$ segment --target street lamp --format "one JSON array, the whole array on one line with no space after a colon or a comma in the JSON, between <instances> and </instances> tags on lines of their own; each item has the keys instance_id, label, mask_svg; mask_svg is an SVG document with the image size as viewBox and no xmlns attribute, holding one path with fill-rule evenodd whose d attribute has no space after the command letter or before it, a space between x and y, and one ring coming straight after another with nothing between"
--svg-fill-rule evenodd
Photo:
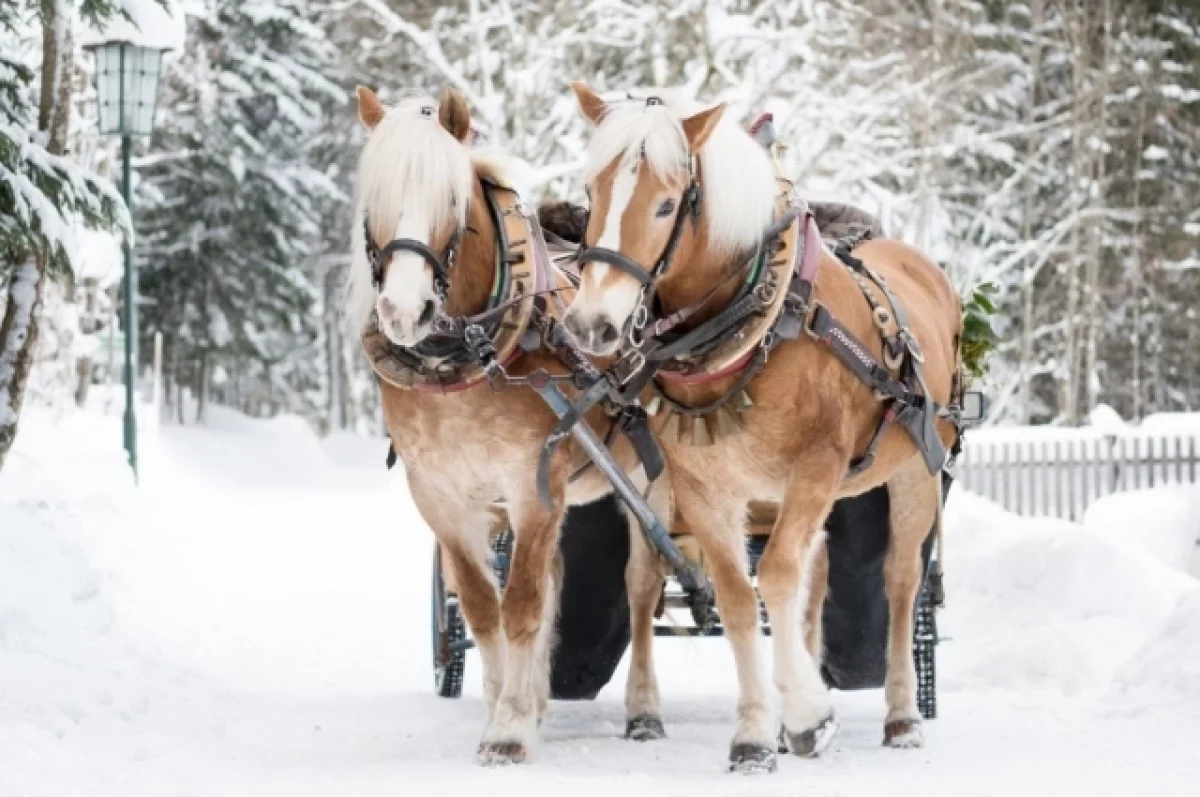
<instances>
[{"instance_id":1,"label":"street lamp","mask_svg":"<svg viewBox=\"0 0 1200 797\"><path fill-rule=\"evenodd\" d=\"M95 57L95 83L98 96L99 132L103 135L119 135L121 139L122 161L122 194L132 219L130 165L132 138L150 136L153 131L158 85L164 51L169 48L136 45L122 39L87 45ZM131 240L124 243L123 320L125 334L124 349L125 360L124 371L125 400L124 425L124 445L136 480L138 470L136 421L134 404L135 344L137 335L136 274L133 265Z\"/></svg>"}]
</instances>

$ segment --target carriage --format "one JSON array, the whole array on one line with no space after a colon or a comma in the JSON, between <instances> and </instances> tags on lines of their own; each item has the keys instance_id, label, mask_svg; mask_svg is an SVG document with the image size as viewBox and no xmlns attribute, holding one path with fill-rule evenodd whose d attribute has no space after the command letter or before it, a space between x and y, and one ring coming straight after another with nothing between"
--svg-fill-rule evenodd
<instances>
[{"instance_id":1,"label":"carriage","mask_svg":"<svg viewBox=\"0 0 1200 797\"><path fill-rule=\"evenodd\" d=\"M564 526L560 549L564 571L556 645L551 666L551 695L559 700L591 700L609 682L631 639L624 576L630 536L615 496L570 510ZM883 584L883 563L887 545L888 494L885 486L837 503L826 522L830 589L822 610L824 649L822 673L827 685L844 691L882 687L886 670L887 608ZM432 584L432 655L435 692L444 698L461 696L471 644L454 589L453 578L437 550L434 557ZM918 706L925 720L937 717L935 650L938 643L935 612L942 600L933 529L924 549L927 576L918 601L913 650L918 676ZM661 637L722 635L721 621L713 605L697 606L674 580L667 580L654 633ZM752 574L774 521L774 506L756 503L751 510L747 543ZM493 542L497 580L504 586L512 541L511 531L498 519ZM699 554L686 531L677 527L672 536L688 558L698 562ZM766 613L762 613L764 634L770 634Z\"/></svg>"}]
</instances>

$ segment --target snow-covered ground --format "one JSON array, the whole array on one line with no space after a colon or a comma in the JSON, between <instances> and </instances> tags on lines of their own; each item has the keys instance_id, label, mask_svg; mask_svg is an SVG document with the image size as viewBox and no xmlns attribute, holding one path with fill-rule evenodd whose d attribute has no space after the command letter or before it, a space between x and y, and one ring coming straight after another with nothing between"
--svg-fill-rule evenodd
<instances>
[{"instance_id":1,"label":"snow-covered ground","mask_svg":"<svg viewBox=\"0 0 1200 797\"><path fill-rule=\"evenodd\" d=\"M118 420L85 413L56 418L30 411L0 481L0 796L324 795L527 794L710 794L1195 795L1200 778L1200 584L1176 567L1177 539L1156 532L1155 496L1094 515L1137 522L1124 538L1112 522L1091 529L1058 521L1025 521L962 493L952 495L947 562L949 604L942 616L940 718L928 724L925 750L900 751L881 748L882 698L877 691L835 695L844 728L830 752L817 761L785 759L774 776L750 779L722 774L735 699L730 656L723 640L661 640L658 651L669 739L645 745L623 741L622 672L595 703L553 704L543 729L544 741L531 766L484 770L472 763L483 716L474 653L468 660L468 696L453 702L432 696L428 636L430 538L398 478L383 471L383 443L346 436L320 442L296 418L254 422L216 408L208 428L166 428L143 435L143 484L135 489L123 464Z\"/></svg>"}]
</instances>

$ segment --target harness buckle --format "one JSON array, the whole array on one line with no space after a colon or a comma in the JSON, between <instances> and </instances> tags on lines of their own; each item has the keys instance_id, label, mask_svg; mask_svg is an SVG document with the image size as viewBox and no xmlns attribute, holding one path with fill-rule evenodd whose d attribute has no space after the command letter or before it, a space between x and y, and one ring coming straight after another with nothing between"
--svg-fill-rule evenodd
<instances>
[{"instance_id":1,"label":"harness buckle","mask_svg":"<svg viewBox=\"0 0 1200 797\"><path fill-rule=\"evenodd\" d=\"M613 372L618 382L618 386L624 389L633 379L646 365L646 356L638 349L632 349L620 358L613 366Z\"/></svg>"},{"instance_id":2,"label":"harness buckle","mask_svg":"<svg viewBox=\"0 0 1200 797\"><path fill-rule=\"evenodd\" d=\"M813 298L809 303L807 316L803 320L802 327L806 335L814 340L821 340L822 336L815 330L814 325L819 314L823 311L827 312L827 310L822 302Z\"/></svg>"},{"instance_id":3,"label":"harness buckle","mask_svg":"<svg viewBox=\"0 0 1200 797\"><path fill-rule=\"evenodd\" d=\"M764 306L770 305L774 300L776 296L776 286L770 282L763 282L754 288L754 294L757 300Z\"/></svg>"}]
</instances>

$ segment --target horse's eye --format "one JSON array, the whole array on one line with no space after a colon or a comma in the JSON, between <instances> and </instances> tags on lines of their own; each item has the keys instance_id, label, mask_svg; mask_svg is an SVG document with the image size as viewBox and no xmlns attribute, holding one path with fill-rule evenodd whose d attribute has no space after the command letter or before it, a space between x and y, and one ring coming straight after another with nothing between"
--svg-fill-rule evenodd
<instances>
[{"instance_id":1,"label":"horse's eye","mask_svg":"<svg viewBox=\"0 0 1200 797\"><path fill-rule=\"evenodd\" d=\"M659 207L656 212L656 217L662 218L668 216L674 212L675 206L675 201L672 199L666 199Z\"/></svg>"}]
</instances>

